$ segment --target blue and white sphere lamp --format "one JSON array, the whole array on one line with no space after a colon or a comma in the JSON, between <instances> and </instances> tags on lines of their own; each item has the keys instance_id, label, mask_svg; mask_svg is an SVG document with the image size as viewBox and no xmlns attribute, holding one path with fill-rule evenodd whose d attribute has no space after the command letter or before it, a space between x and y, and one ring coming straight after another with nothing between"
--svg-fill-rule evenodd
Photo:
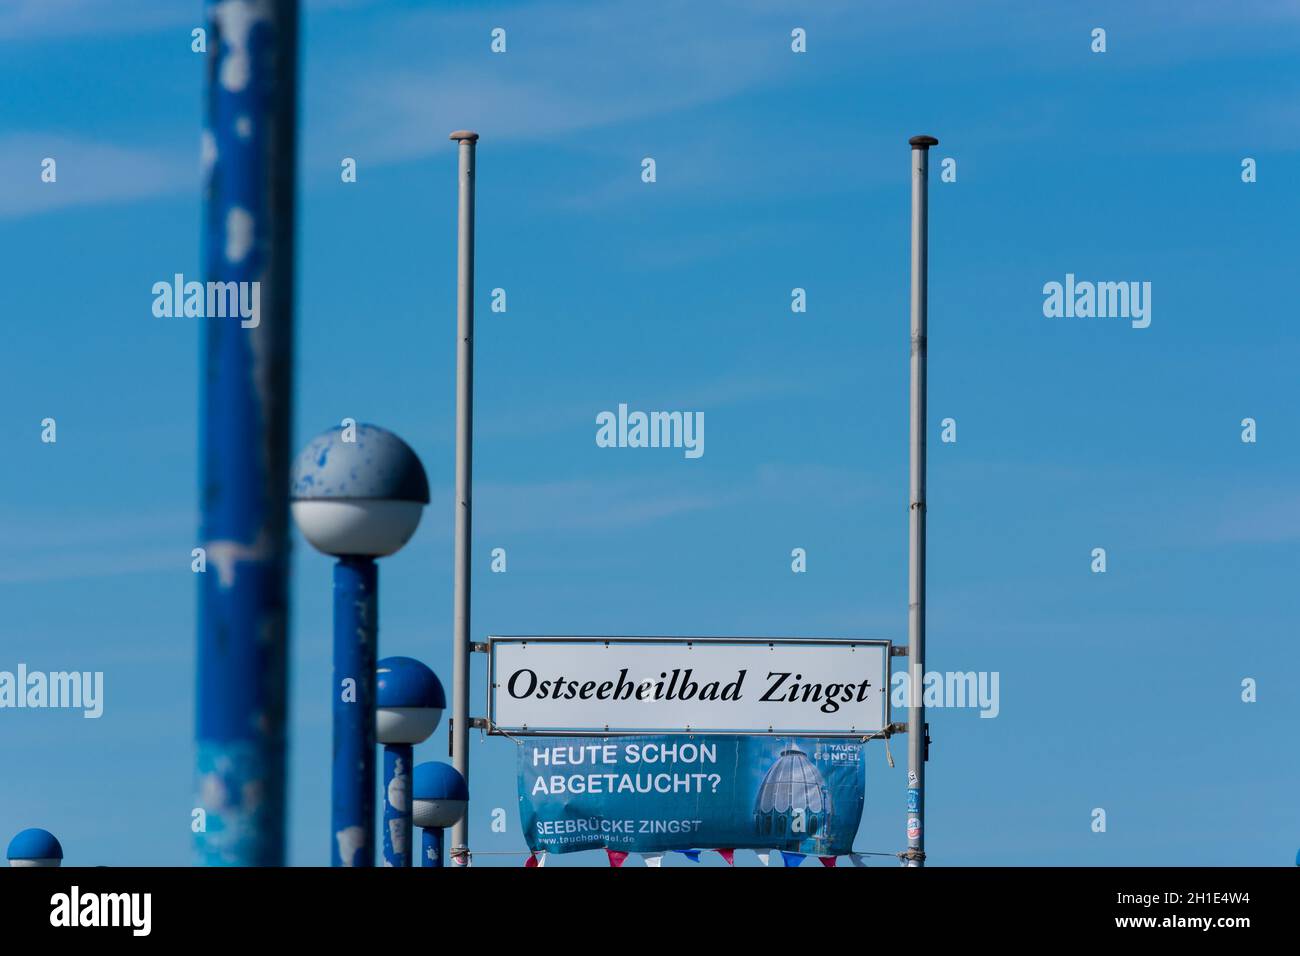
<instances>
[{"instance_id":1,"label":"blue and white sphere lamp","mask_svg":"<svg viewBox=\"0 0 1300 956\"><path fill-rule=\"evenodd\" d=\"M444 830L460 821L465 815L468 799L467 785L460 773L450 765L439 762L426 762L416 766L414 773L413 823L423 830L422 845L423 867L443 867Z\"/></svg>"},{"instance_id":2,"label":"blue and white sphere lamp","mask_svg":"<svg viewBox=\"0 0 1300 956\"><path fill-rule=\"evenodd\" d=\"M411 778L413 763L413 745L424 742L436 730L446 706L446 695L443 686L433 671L420 661L407 657L395 656L380 660L377 667L376 732L379 743L384 747L383 795L383 858L385 866L404 867L412 865L412 840Z\"/></svg>"},{"instance_id":3,"label":"blue and white sphere lamp","mask_svg":"<svg viewBox=\"0 0 1300 956\"><path fill-rule=\"evenodd\" d=\"M7 852L7 859L10 867L60 867L63 857L62 848L58 840L48 831L38 828L29 828L20 832L10 841Z\"/></svg>"},{"instance_id":4,"label":"blue and white sphere lamp","mask_svg":"<svg viewBox=\"0 0 1300 956\"><path fill-rule=\"evenodd\" d=\"M399 436L373 425L349 423L317 435L298 456L292 468L290 498L292 516L305 537L316 549L338 558L334 571L333 769L331 825L331 863L335 866L372 866L374 862L375 722L377 637L377 558L393 554L412 538L429 497L426 473L414 452Z\"/></svg>"}]
</instances>

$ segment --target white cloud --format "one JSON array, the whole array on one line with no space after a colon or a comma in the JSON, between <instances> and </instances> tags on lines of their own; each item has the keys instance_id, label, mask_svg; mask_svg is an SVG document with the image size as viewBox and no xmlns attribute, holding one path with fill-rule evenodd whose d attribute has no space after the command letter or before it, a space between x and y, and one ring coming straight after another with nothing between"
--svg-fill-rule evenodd
<instances>
[{"instance_id":1,"label":"white cloud","mask_svg":"<svg viewBox=\"0 0 1300 956\"><path fill-rule=\"evenodd\" d=\"M0 38L11 40L30 40L91 34L101 36L116 34L134 34L191 24L200 26L202 15L199 3L177 3L154 0L7 0L0 8Z\"/></svg>"},{"instance_id":2,"label":"white cloud","mask_svg":"<svg viewBox=\"0 0 1300 956\"><path fill-rule=\"evenodd\" d=\"M190 29L205 25L204 0L63 0L5 0L0 7L0 40L34 40L91 35L97 36L134 35L178 29L183 31L183 41L188 47ZM378 0L307 0L306 7L308 12L373 6Z\"/></svg>"},{"instance_id":3,"label":"white cloud","mask_svg":"<svg viewBox=\"0 0 1300 956\"><path fill-rule=\"evenodd\" d=\"M1219 513L1215 538L1224 544L1276 544L1300 540L1300 496L1291 491L1255 489L1253 493L1236 495L1226 500L1217 498L1216 505Z\"/></svg>"},{"instance_id":4,"label":"white cloud","mask_svg":"<svg viewBox=\"0 0 1300 956\"><path fill-rule=\"evenodd\" d=\"M655 477L601 477L526 483L475 483L475 531L499 535L554 530L567 532L611 532L724 508L739 508L760 517L774 507L798 507L800 503L815 499L823 507L850 506L879 495L879 489L862 474L844 468L816 465L760 465L751 472L720 482L714 475L690 475L680 461L665 465L665 474ZM439 489L438 499L452 501L451 489Z\"/></svg>"},{"instance_id":5,"label":"white cloud","mask_svg":"<svg viewBox=\"0 0 1300 956\"><path fill-rule=\"evenodd\" d=\"M124 146L54 133L25 132L0 136L0 219L44 212L62 207L126 201L179 192L197 193L200 184L198 162L193 158L183 158L172 147L148 148ZM56 160L56 182L42 182L42 160L48 157Z\"/></svg>"},{"instance_id":6,"label":"white cloud","mask_svg":"<svg viewBox=\"0 0 1300 956\"><path fill-rule=\"evenodd\" d=\"M472 126L490 142L549 140L720 101L761 84L776 84L796 66L788 48L789 15L750 5L701 5L669 0L649 10L638 1L600 3L552 3L512 8L509 13L488 17L479 11L443 10L389 18L365 31L368 38L386 41L382 58L375 56L371 43L357 42L355 60L332 61L322 100L333 105L334 125L321 133L331 148L364 142L372 159L402 161L448 147L446 132ZM497 55L488 52L489 30L499 23L507 29L508 53ZM865 30L865 18L843 25L843 29Z\"/></svg>"},{"instance_id":7,"label":"white cloud","mask_svg":"<svg viewBox=\"0 0 1300 956\"><path fill-rule=\"evenodd\" d=\"M188 572L191 548L198 535L198 517L188 510L168 510L118 514L101 517L88 513L78 514L63 510L52 513L17 512L1 516L0 524L5 528L4 551L0 555L0 583L23 583L77 580L164 571Z\"/></svg>"}]
</instances>

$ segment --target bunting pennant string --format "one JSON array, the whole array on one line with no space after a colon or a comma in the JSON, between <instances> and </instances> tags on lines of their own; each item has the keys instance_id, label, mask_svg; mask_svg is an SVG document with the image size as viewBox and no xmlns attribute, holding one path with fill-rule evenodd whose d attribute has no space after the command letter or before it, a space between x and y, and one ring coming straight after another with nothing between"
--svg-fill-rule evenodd
<instances>
[{"instance_id":1,"label":"bunting pennant string","mask_svg":"<svg viewBox=\"0 0 1300 956\"><path fill-rule=\"evenodd\" d=\"M781 850L753 850L760 864L765 867L772 866L772 855L779 851L784 867L799 867L809 855L800 852ZM647 867L662 868L666 851L641 851L639 855ZM544 867L548 853L544 850L530 851L523 865L527 868ZM605 848L611 867L621 868L631 852ZM718 848L712 851L717 853L729 867L735 867L736 848ZM867 867L866 853L850 852L843 854L853 867ZM703 850L699 849L671 850L682 855L694 863L700 863ZM824 868L836 868L841 856L830 855L816 857Z\"/></svg>"},{"instance_id":2,"label":"bunting pennant string","mask_svg":"<svg viewBox=\"0 0 1300 956\"><path fill-rule=\"evenodd\" d=\"M773 854L779 851L784 867L799 867L808 856L803 853L783 850L777 851L753 850L761 866L771 867ZM527 868L544 868L548 852L544 850L530 852L523 865ZM647 867L662 868L665 852L643 852L639 854ZM630 854L628 851L606 849L610 867L621 868ZM719 848L714 851L731 867L735 867L735 848ZM854 852L844 853L853 867L868 867L865 854ZM695 863L700 863L703 849L673 850ZM823 867L836 869L840 856L816 856Z\"/></svg>"}]
</instances>

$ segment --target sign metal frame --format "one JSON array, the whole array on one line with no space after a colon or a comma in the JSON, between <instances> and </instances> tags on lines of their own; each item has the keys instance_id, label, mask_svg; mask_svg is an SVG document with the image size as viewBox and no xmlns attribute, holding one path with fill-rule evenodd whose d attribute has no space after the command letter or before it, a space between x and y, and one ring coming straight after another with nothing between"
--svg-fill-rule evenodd
<instances>
[{"instance_id":1,"label":"sign metal frame","mask_svg":"<svg viewBox=\"0 0 1300 956\"><path fill-rule=\"evenodd\" d=\"M890 684L891 680L892 642L886 639L764 637L690 637L514 635L488 637L487 730L489 735L515 737L595 737L650 736L661 734L708 735L794 736L835 739L864 739L886 735L891 725ZM864 647L883 648L885 679L881 692L881 730L851 730L836 732L794 729L767 730L706 728L683 726L656 728L550 728L543 730L531 729L527 726L500 728L496 720L496 650L501 644L596 644L611 645L638 644L726 646L759 646Z\"/></svg>"}]
</instances>

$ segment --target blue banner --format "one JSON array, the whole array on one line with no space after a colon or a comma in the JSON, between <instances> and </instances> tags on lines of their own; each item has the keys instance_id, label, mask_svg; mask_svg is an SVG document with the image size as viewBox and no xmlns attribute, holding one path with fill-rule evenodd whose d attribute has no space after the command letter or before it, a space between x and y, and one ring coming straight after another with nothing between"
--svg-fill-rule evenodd
<instances>
[{"instance_id":1,"label":"blue banner","mask_svg":"<svg viewBox=\"0 0 1300 956\"><path fill-rule=\"evenodd\" d=\"M863 742L830 738L672 735L593 738L525 738L519 748L519 800L524 837L531 850L561 853L603 848L634 852L653 852L699 848L750 848L833 856L850 852L864 805L865 773Z\"/></svg>"}]
</instances>

